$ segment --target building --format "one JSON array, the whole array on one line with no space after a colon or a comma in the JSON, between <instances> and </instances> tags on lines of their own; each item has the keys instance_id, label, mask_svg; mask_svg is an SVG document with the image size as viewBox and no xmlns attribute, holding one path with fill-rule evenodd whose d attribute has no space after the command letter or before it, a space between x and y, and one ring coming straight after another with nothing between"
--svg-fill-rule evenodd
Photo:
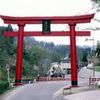
<instances>
[{"instance_id":1,"label":"building","mask_svg":"<svg viewBox=\"0 0 100 100\"><path fill-rule=\"evenodd\" d=\"M63 77L68 74L70 74L71 70L70 59L67 57L65 57L65 58L60 61L61 62L56 62L52 63L49 71L49 75L52 77Z\"/></svg>"}]
</instances>

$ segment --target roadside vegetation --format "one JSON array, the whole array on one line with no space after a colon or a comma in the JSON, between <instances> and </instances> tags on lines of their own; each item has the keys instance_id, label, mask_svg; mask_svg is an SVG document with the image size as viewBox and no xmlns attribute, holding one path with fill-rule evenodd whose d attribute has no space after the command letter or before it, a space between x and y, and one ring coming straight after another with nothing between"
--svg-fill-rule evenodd
<instances>
[{"instance_id":1,"label":"roadside vegetation","mask_svg":"<svg viewBox=\"0 0 100 100\"><path fill-rule=\"evenodd\" d=\"M95 66L95 71L100 72L100 66Z\"/></svg>"}]
</instances>

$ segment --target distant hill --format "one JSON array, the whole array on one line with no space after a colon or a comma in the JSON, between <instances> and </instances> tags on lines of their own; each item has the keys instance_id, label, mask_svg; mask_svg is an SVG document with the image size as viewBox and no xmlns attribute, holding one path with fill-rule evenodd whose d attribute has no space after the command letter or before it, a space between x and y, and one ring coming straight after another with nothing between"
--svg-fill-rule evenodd
<instances>
[{"instance_id":1,"label":"distant hill","mask_svg":"<svg viewBox=\"0 0 100 100\"><path fill-rule=\"evenodd\" d=\"M56 45L52 42L49 43L47 42L42 41L40 42L36 40L32 37L24 37L24 41L23 52L24 56L23 54L23 75L26 76L30 76L35 77L37 74L37 68L39 68L40 72L41 75L45 75L49 68L51 63L55 62L59 62L61 59L65 59L64 58L69 56L70 58L70 45ZM13 31L11 25L8 25L8 27L0 27L0 70L2 73L6 73L5 68L4 68L6 64L10 64L11 68L11 77L14 77L15 68L16 64L16 52L17 44L16 46L17 40L17 36L16 38L14 37L5 37L4 38L3 33L5 30L9 30ZM91 52L91 48L89 47L84 48L84 47L77 46L77 50L78 60L77 60L79 63L84 53L87 55ZM5 77L5 81L6 79L8 77Z\"/></svg>"},{"instance_id":2,"label":"distant hill","mask_svg":"<svg viewBox=\"0 0 100 100\"><path fill-rule=\"evenodd\" d=\"M56 45L52 42L49 43L47 42L42 41L40 42L36 40L32 37L25 37L25 45L31 46L34 45L41 47L51 52L60 54L62 58L63 58L70 54L70 45ZM83 53L87 53L90 54L91 50L92 47L86 46L77 46L77 50L78 60L81 59L81 58L83 54Z\"/></svg>"}]
</instances>

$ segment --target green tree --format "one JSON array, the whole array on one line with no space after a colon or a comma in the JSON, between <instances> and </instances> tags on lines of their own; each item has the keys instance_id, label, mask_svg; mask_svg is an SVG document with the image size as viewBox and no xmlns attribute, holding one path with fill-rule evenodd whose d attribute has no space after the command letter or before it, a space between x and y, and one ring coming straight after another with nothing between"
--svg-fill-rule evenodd
<instances>
[{"instance_id":1,"label":"green tree","mask_svg":"<svg viewBox=\"0 0 100 100\"><path fill-rule=\"evenodd\" d=\"M42 74L43 68L44 59L46 58L45 51L43 48L35 46L34 46L30 49L29 53L30 52L29 62L30 62L32 66L36 65L38 67L38 71L40 72L37 72Z\"/></svg>"},{"instance_id":2,"label":"green tree","mask_svg":"<svg viewBox=\"0 0 100 100\"><path fill-rule=\"evenodd\" d=\"M93 7L96 8L97 8L97 12L100 12L100 0L91 0L93 3ZM96 20L99 22L99 20L97 18Z\"/></svg>"},{"instance_id":3,"label":"green tree","mask_svg":"<svg viewBox=\"0 0 100 100\"><path fill-rule=\"evenodd\" d=\"M4 31L13 31L12 27L13 26L9 25L6 27L1 27L0 32L0 48L1 52L4 51L5 51L10 55L12 55L14 52L14 44L13 46L14 42L14 38L12 37L4 37L3 35Z\"/></svg>"},{"instance_id":4,"label":"green tree","mask_svg":"<svg viewBox=\"0 0 100 100\"><path fill-rule=\"evenodd\" d=\"M33 65L34 64L38 66L41 62L43 58L44 60L45 54L45 52L43 48L35 46L33 46L30 51L30 61Z\"/></svg>"},{"instance_id":5,"label":"green tree","mask_svg":"<svg viewBox=\"0 0 100 100\"><path fill-rule=\"evenodd\" d=\"M96 50L97 59L98 58L100 57L100 42L98 40Z\"/></svg>"},{"instance_id":6,"label":"green tree","mask_svg":"<svg viewBox=\"0 0 100 100\"><path fill-rule=\"evenodd\" d=\"M88 59L87 61L87 56L85 52L82 57L82 61L83 63L87 63Z\"/></svg>"},{"instance_id":7,"label":"green tree","mask_svg":"<svg viewBox=\"0 0 100 100\"><path fill-rule=\"evenodd\" d=\"M13 29L11 25L9 24L6 29L6 31L13 31Z\"/></svg>"},{"instance_id":8,"label":"green tree","mask_svg":"<svg viewBox=\"0 0 100 100\"><path fill-rule=\"evenodd\" d=\"M100 3L100 0L90 0L95 3Z\"/></svg>"},{"instance_id":9,"label":"green tree","mask_svg":"<svg viewBox=\"0 0 100 100\"><path fill-rule=\"evenodd\" d=\"M12 27L13 26L9 25L6 27L0 27L0 70L2 73L2 80L6 80L7 79L6 68L5 67L7 63L10 63L11 64L10 60L13 56L14 52L12 51L16 48L13 47L14 43L14 38L10 37L4 37L3 35L5 31L13 31Z\"/></svg>"},{"instance_id":10,"label":"green tree","mask_svg":"<svg viewBox=\"0 0 100 100\"><path fill-rule=\"evenodd\" d=\"M51 55L51 61L54 62L59 62L61 59L61 55L56 52L53 52Z\"/></svg>"}]
</instances>

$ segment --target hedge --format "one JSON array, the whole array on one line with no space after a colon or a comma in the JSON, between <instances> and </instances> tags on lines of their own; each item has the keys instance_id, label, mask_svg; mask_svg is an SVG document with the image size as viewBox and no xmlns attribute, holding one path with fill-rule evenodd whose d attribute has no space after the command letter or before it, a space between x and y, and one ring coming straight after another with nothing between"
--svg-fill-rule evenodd
<instances>
[{"instance_id":1,"label":"hedge","mask_svg":"<svg viewBox=\"0 0 100 100\"><path fill-rule=\"evenodd\" d=\"M5 91L9 89L9 83L4 81L1 81L0 84L0 94L4 93Z\"/></svg>"}]
</instances>

